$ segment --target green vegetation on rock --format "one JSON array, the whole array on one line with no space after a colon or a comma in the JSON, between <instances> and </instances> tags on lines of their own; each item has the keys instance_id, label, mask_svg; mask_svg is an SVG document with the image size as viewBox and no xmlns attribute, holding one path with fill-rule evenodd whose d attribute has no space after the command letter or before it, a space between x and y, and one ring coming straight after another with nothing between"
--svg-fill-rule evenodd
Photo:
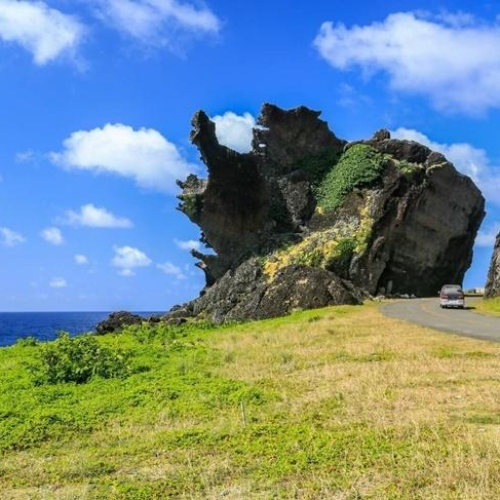
<instances>
[{"instance_id":1,"label":"green vegetation on rock","mask_svg":"<svg viewBox=\"0 0 500 500\"><path fill-rule=\"evenodd\" d=\"M369 214L371 199L367 195L359 215L359 221L344 225L340 224L332 228L311 233L298 243L281 248L269 256L263 259L263 269L267 277L272 280L280 270L291 265L298 265L322 268L333 271L342 276L347 274L351 260L354 255L359 255L365 252L372 236L373 220Z\"/></svg>"},{"instance_id":2,"label":"green vegetation on rock","mask_svg":"<svg viewBox=\"0 0 500 500\"><path fill-rule=\"evenodd\" d=\"M196 220L199 215L201 208L201 196L194 194L189 195L182 195L182 211L192 220Z\"/></svg>"},{"instance_id":3,"label":"green vegetation on rock","mask_svg":"<svg viewBox=\"0 0 500 500\"><path fill-rule=\"evenodd\" d=\"M368 187L379 181L388 160L384 155L371 146L363 144L355 144L344 153L336 165L326 176L317 189L318 208L324 212L329 212L337 209L341 206L344 199L349 193L358 188Z\"/></svg>"},{"instance_id":4,"label":"green vegetation on rock","mask_svg":"<svg viewBox=\"0 0 500 500\"><path fill-rule=\"evenodd\" d=\"M422 170L423 167L417 164L409 162L410 161L404 160L400 160L392 159L395 164L400 171L407 177L411 177L415 174L420 170Z\"/></svg>"},{"instance_id":5,"label":"green vegetation on rock","mask_svg":"<svg viewBox=\"0 0 500 500\"><path fill-rule=\"evenodd\" d=\"M308 173L311 177L313 186L318 186L327 174L332 170L339 160L341 153L338 149L332 149L321 153L321 154L304 159L297 164L296 168Z\"/></svg>"}]
</instances>

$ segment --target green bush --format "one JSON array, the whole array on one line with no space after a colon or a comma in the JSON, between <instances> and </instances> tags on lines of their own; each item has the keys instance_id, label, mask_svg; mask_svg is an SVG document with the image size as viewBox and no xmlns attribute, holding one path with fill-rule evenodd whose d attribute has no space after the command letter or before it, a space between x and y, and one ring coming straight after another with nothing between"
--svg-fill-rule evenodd
<instances>
[{"instance_id":1,"label":"green bush","mask_svg":"<svg viewBox=\"0 0 500 500\"><path fill-rule=\"evenodd\" d=\"M36 338L32 336L29 336L24 338L20 338L16 341L16 345L20 346L21 347L34 347L39 345L40 343Z\"/></svg>"},{"instance_id":2,"label":"green bush","mask_svg":"<svg viewBox=\"0 0 500 500\"><path fill-rule=\"evenodd\" d=\"M312 156L302 160L298 163L296 167L308 173L311 177L314 186L317 186L332 169L336 165L342 153L336 148L322 152L316 156Z\"/></svg>"},{"instance_id":3,"label":"green bush","mask_svg":"<svg viewBox=\"0 0 500 500\"><path fill-rule=\"evenodd\" d=\"M347 150L343 155L337 164L326 176L317 189L317 193L318 207L326 212L333 211L341 206L345 196L357 188L369 187L379 180L386 165L387 160L385 156L372 147L364 144L356 144Z\"/></svg>"},{"instance_id":4,"label":"green bush","mask_svg":"<svg viewBox=\"0 0 500 500\"><path fill-rule=\"evenodd\" d=\"M121 350L104 346L93 336L89 334L71 338L68 333L61 333L57 340L44 344L40 348L40 361L34 370L38 384L44 384L73 383L80 384L88 382L94 376L106 378L126 377L130 372L128 361L128 355Z\"/></svg>"}]
</instances>

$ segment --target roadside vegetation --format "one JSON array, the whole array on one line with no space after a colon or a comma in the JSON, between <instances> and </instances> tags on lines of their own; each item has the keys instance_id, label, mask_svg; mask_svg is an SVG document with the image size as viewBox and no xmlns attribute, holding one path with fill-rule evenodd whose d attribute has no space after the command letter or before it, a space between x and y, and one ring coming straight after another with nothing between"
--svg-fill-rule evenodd
<instances>
[{"instance_id":1,"label":"roadside vegetation","mask_svg":"<svg viewBox=\"0 0 500 500\"><path fill-rule=\"evenodd\" d=\"M498 316L500 316L500 297L496 298L483 300L475 304L477 311L484 314L488 314Z\"/></svg>"},{"instance_id":2,"label":"roadside vegetation","mask_svg":"<svg viewBox=\"0 0 500 500\"><path fill-rule=\"evenodd\" d=\"M68 345L68 339L44 346L30 340L0 351L0 488L2 500L18 498L51 499L281 498L320 499L492 499L500 497L500 345L435 332L381 316L375 305L340 307L298 313L286 318L218 328L208 325L180 327L156 326L131 327L121 334L95 338L101 349L96 351L94 341ZM89 365L109 367L104 372L87 370L84 378L75 380L72 374L82 369L74 352L90 352ZM47 366L47 353L54 355L65 376L38 378Z\"/></svg>"}]
</instances>

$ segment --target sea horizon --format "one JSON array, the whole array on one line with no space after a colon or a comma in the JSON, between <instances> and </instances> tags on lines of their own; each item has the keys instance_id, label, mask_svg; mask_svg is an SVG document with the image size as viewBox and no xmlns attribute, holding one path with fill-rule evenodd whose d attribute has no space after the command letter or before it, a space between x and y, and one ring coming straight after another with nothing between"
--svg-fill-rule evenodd
<instances>
[{"instance_id":1,"label":"sea horizon","mask_svg":"<svg viewBox=\"0 0 500 500\"><path fill-rule=\"evenodd\" d=\"M6 347L12 345L22 338L33 337L41 341L48 341L56 339L59 332L63 331L68 333L73 336L94 331L97 324L107 318L111 311L32 311L20 312L14 311L10 312L0 312L0 347ZM156 311L130 311L136 314L146 317L151 315L162 314L162 312Z\"/></svg>"}]
</instances>

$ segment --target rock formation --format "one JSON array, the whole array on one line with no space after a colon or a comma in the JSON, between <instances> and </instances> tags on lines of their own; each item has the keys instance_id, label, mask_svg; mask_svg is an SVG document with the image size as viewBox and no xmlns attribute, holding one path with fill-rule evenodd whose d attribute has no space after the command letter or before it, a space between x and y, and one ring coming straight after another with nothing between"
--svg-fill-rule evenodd
<instances>
[{"instance_id":1,"label":"rock formation","mask_svg":"<svg viewBox=\"0 0 500 500\"><path fill-rule=\"evenodd\" d=\"M485 297L488 298L500 297L500 232L497 237L489 273L488 280L485 293Z\"/></svg>"},{"instance_id":2,"label":"rock formation","mask_svg":"<svg viewBox=\"0 0 500 500\"><path fill-rule=\"evenodd\" d=\"M179 184L183 190L179 209L202 229L202 243L214 251L207 254L193 252L205 274L207 286L200 297L184 307L194 316L205 315L218 322L279 316L295 309L357 302L366 294L414 294L418 296L434 295L444 283L461 283L472 260L472 247L484 215L484 198L471 179L459 173L445 157L415 142L392 139L386 130L379 131L370 140L348 143L338 138L319 117L321 113L302 107L288 111L266 103L254 132L253 149L249 154L240 154L218 143L214 124L202 110L194 115L192 139L208 169L208 180L192 176Z\"/></svg>"},{"instance_id":3,"label":"rock formation","mask_svg":"<svg viewBox=\"0 0 500 500\"><path fill-rule=\"evenodd\" d=\"M145 320L140 316L124 311L111 313L108 318L101 322L96 326L96 333L100 335L104 335L110 333L117 332L128 326L137 324L141 324Z\"/></svg>"}]
</instances>

